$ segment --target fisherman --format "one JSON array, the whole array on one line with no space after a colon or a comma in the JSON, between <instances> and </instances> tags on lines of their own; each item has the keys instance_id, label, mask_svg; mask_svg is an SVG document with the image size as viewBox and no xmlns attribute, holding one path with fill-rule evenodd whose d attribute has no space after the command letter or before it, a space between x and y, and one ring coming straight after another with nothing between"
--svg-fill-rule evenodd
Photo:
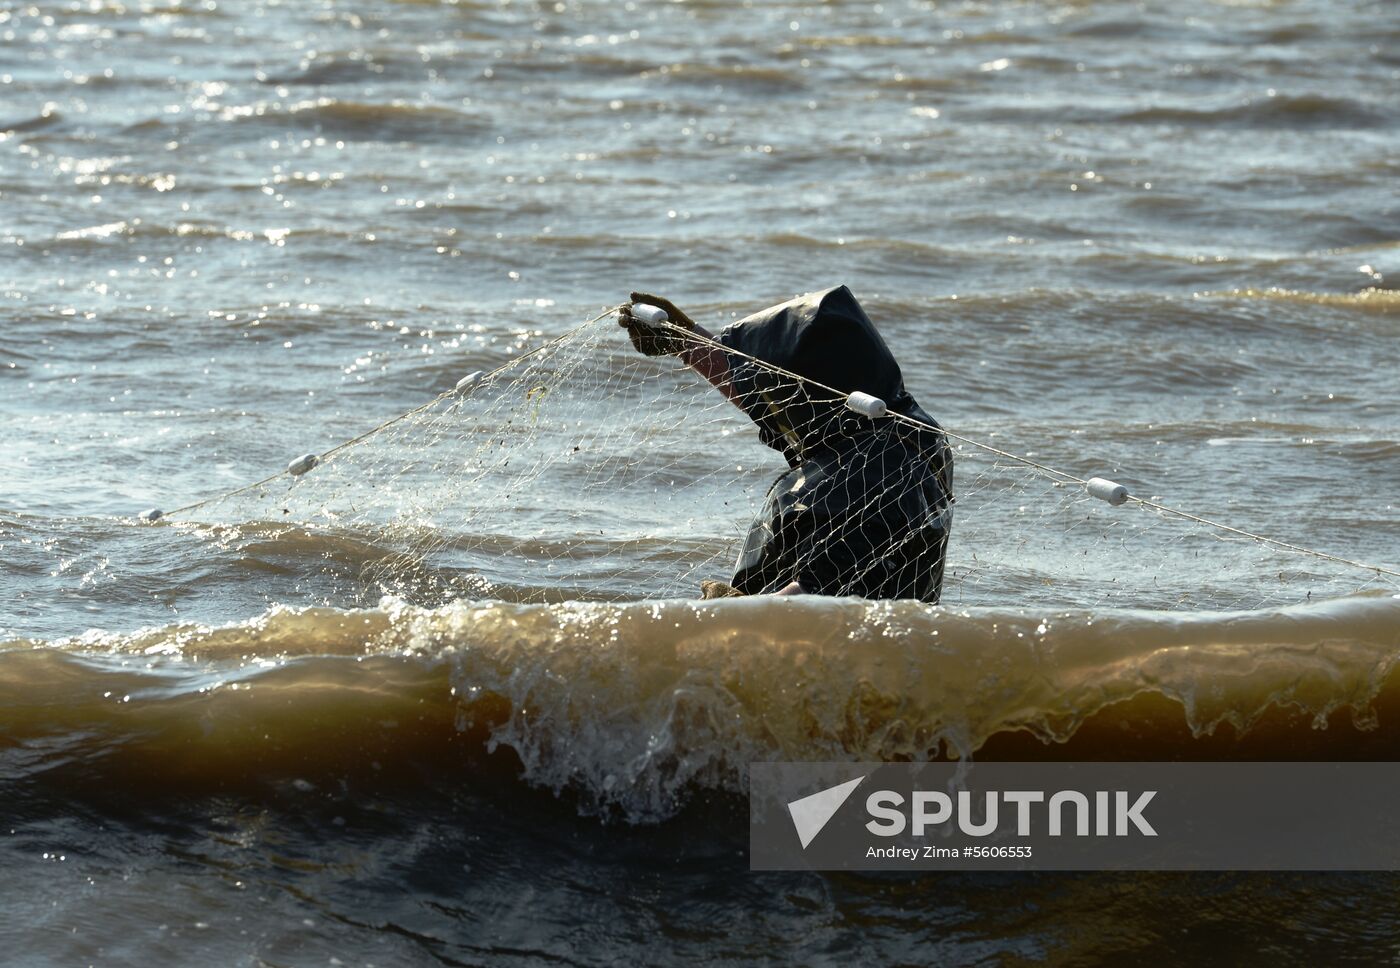
<instances>
[{"instance_id":1,"label":"fisherman","mask_svg":"<svg viewBox=\"0 0 1400 968\"><path fill-rule=\"evenodd\" d=\"M648 356L675 355L703 376L755 422L762 442L783 454L790 468L775 481L745 540L730 584L704 582L704 598L760 594L854 595L870 599L918 599L934 605L940 598L952 511L952 455L942 431L904 388L898 363L850 291L844 285L792 299L729 325L716 338L665 298L636 292L618 316L637 350ZM863 416L845 407L846 395L858 390L884 401L889 411L912 421ZM675 326L651 323L632 313L632 304L657 305Z\"/></svg>"}]
</instances>

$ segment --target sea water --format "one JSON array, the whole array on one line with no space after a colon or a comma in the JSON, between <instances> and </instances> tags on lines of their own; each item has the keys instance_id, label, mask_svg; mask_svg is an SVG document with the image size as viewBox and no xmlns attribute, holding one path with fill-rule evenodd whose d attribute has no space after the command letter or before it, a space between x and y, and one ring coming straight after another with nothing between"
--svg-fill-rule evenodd
<instances>
[{"instance_id":1,"label":"sea water","mask_svg":"<svg viewBox=\"0 0 1400 968\"><path fill-rule=\"evenodd\" d=\"M776 3L45 2L0 5L0 263L0 936L16 964L454 964L860 962L1379 960L1396 957L1395 878L1370 875L752 875L746 870L745 768L753 759L864 759L960 755L1010 759L1395 758L1400 613L1386 584L1294 603L1243 593L1246 611L1105 605L1094 583L952 598L941 612L907 603L358 601L305 576L376 555L375 547L250 520L240 541L131 522L147 506L176 507L255 480L522 354L641 289L666 295L712 328L798 292L847 283L885 334L919 403L950 428L1280 539L1394 567L1398 554L1400 226L1400 22L1389 2ZM655 454L679 473L772 476L716 439ZM548 507L502 501L496 527L525 534L553 526ZM1205 588L1221 581L1210 559L1172 562L1172 581ZM971 492L954 528L954 557L980 552ZM668 552L652 543L633 564L660 568ZM1109 583L1121 564L1106 557L1088 575ZM503 573L500 600L535 577ZM605 531L626 518L600 506Z\"/></svg>"}]
</instances>

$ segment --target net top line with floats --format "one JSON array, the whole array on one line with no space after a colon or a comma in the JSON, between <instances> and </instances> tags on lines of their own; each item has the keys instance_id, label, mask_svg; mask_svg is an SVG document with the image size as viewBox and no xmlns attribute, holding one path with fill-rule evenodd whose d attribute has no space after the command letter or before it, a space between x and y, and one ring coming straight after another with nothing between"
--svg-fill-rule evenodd
<instances>
[{"instance_id":1,"label":"net top line with floats","mask_svg":"<svg viewBox=\"0 0 1400 968\"><path fill-rule=\"evenodd\" d=\"M926 432L932 432L1023 467L1049 480L1055 487L1078 487L1091 497L1115 507L1127 505L1177 519L1267 547L1390 578L1400 578L1400 569L1357 560L1251 531L1130 493L1125 486L1100 475L1084 477L943 427L933 427L916 418L890 409L885 401L861 390L847 393L734 348L671 321L663 308L639 303L623 304L610 308L558 336L487 371L474 371L461 378L455 385L418 406L398 414L318 454L309 452L296 457L284 468L259 480L165 511L152 507L136 516L145 524L173 518L256 490L284 478L300 478L389 429L452 398L465 399L486 382L563 343L609 316L628 310L631 315L683 341L740 358L770 374L803 387L821 391L823 402L834 403L870 422L889 421Z\"/></svg>"}]
</instances>

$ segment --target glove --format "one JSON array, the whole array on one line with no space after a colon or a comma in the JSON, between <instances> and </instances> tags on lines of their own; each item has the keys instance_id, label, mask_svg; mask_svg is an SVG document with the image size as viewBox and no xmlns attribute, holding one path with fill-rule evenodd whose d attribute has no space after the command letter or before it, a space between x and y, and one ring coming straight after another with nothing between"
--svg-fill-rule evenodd
<instances>
[{"instance_id":1,"label":"glove","mask_svg":"<svg viewBox=\"0 0 1400 968\"><path fill-rule=\"evenodd\" d=\"M627 330L630 338L637 351L649 357L679 354L691 342L674 330L664 326L656 326L631 315L630 302L619 311L619 325ZM694 321L667 299L646 293L632 292L631 297L632 303L643 303L657 306L666 312L672 324L688 329L695 329Z\"/></svg>"},{"instance_id":2,"label":"glove","mask_svg":"<svg viewBox=\"0 0 1400 968\"><path fill-rule=\"evenodd\" d=\"M710 600L731 597L744 597L743 593L724 582L713 580L701 580L701 600Z\"/></svg>"}]
</instances>

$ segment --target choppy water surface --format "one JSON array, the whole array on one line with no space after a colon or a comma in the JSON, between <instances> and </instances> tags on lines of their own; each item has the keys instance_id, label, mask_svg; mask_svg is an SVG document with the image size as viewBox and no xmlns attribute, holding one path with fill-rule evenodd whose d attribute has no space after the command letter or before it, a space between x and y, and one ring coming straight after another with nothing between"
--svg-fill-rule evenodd
<instances>
[{"instance_id":1,"label":"choppy water surface","mask_svg":"<svg viewBox=\"0 0 1400 968\"><path fill-rule=\"evenodd\" d=\"M1075 583L1013 582L964 584L951 609L853 603L531 604L368 602L316 577L379 555L374 533L309 534L250 513L206 528L134 526L132 511L190 503L326 448L577 325L638 288L664 293L711 325L812 288L848 283L890 340L913 393L946 426L1085 474L1112 471L1142 493L1282 539L1385 565L1400 562L1400 296L1400 17L1386 0L1234 3L426 3L0 3L0 773L4 944L23 963L515 964L761 960L1086 964L1121 956L1199 963L1384 961L1400 957L1393 877L1200 875L756 876L745 871L744 765L753 758L863 758L972 752L993 758L1395 758L1400 622L1391 584L1329 566L1261 591L1264 568L1223 570L1212 555L1171 557L1171 582L1253 610L1213 612L1096 591L1143 561L1079 563ZM670 568L685 546L674 517L647 542L628 536L624 502L600 507L599 549L638 575ZM997 556L997 478L967 459L954 554ZM749 452L710 425L656 445L658 466L697 480ZM503 500L491 532L582 542L537 502ZM594 424L620 419L615 397L596 398L575 415ZM702 511L706 536L728 529L722 488ZM538 576L501 568L499 587L537 586Z\"/></svg>"}]
</instances>

